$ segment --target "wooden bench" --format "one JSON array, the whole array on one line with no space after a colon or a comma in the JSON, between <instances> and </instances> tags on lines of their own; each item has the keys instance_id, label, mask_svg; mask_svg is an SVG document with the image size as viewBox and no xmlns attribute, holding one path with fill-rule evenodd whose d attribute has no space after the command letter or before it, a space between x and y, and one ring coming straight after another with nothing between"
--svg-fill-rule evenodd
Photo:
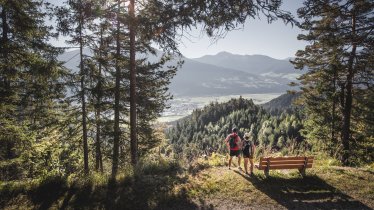
<instances>
[{"instance_id":1,"label":"wooden bench","mask_svg":"<svg viewBox=\"0 0 374 210\"><path fill-rule=\"evenodd\" d=\"M258 170L264 170L265 176L268 177L269 175L269 170L276 169L298 169L302 176L305 176L305 172L306 168L312 168L313 162L314 157L261 157L259 162L260 163L255 165Z\"/></svg>"}]
</instances>

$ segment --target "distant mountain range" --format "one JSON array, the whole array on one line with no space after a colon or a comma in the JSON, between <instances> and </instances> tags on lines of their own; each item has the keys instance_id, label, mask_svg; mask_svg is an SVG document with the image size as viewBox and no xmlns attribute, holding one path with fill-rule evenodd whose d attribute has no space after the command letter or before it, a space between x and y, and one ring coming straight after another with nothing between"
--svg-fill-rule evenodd
<instances>
[{"instance_id":1,"label":"distant mountain range","mask_svg":"<svg viewBox=\"0 0 374 210\"><path fill-rule=\"evenodd\" d=\"M188 96L221 95L255 93L281 93L293 88L287 85L296 79L302 72L294 69L293 65L287 60L280 60L262 55L237 55L226 52L221 52L215 55L208 55L198 58L191 59L185 58L185 64L177 73L170 87L171 92L178 96Z\"/></svg>"},{"instance_id":2,"label":"distant mountain range","mask_svg":"<svg viewBox=\"0 0 374 210\"><path fill-rule=\"evenodd\" d=\"M237 55L226 52L222 52L215 55L208 55L194 59L184 58L184 65L178 70L177 74L172 80L170 87L170 91L173 95L182 97L185 96L215 96L237 94L270 93L281 93L292 88L287 85L302 73L293 68L292 64L287 60L278 60L267 56L259 55ZM76 71L79 63L78 51L70 51L61 55L59 59L66 62L65 66ZM88 50L85 50L85 54L90 54ZM150 60L156 59L151 56Z\"/></svg>"},{"instance_id":3,"label":"distant mountain range","mask_svg":"<svg viewBox=\"0 0 374 210\"><path fill-rule=\"evenodd\" d=\"M281 77L294 79L294 77L288 75L297 73L288 59L286 60L280 60L276 59L263 55L239 55L233 54L226 52L221 52L215 55L207 55L199 58L193 59L200 62L218 66L223 67L234 69L258 75L267 76Z\"/></svg>"}]
</instances>

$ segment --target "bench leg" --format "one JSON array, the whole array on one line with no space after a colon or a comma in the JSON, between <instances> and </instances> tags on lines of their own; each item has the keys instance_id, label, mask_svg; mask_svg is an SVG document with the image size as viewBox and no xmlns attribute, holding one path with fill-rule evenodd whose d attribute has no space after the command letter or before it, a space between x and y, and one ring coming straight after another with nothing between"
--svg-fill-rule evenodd
<instances>
[{"instance_id":1,"label":"bench leg","mask_svg":"<svg viewBox=\"0 0 374 210\"><path fill-rule=\"evenodd\" d=\"M265 169L264 172L264 173L267 179L269 176L269 169Z\"/></svg>"},{"instance_id":2,"label":"bench leg","mask_svg":"<svg viewBox=\"0 0 374 210\"><path fill-rule=\"evenodd\" d=\"M301 169L299 169L300 174L304 177L306 176L305 168Z\"/></svg>"}]
</instances>

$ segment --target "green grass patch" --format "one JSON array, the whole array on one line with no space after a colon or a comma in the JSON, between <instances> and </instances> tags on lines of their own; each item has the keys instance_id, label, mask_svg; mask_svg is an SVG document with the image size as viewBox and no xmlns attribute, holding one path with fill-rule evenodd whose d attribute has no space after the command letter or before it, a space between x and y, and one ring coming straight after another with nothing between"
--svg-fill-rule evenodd
<instances>
[{"instance_id":1,"label":"green grass patch","mask_svg":"<svg viewBox=\"0 0 374 210\"><path fill-rule=\"evenodd\" d=\"M237 170L229 170L225 165L226 159L222 156L216 155L211 157L198 159L189 166L174 160L164 159L143 160L135 170L129 167L118 176L116 182L109 182L109 176L98 173L93 173L87 176L82 174L68 177L48 176L42 179L19 182L2 182L0 186L0 209L7 209L205 209L216 207L232 209L260 208L265 209L276 209L280 208L295 209L367 209L374 208L374 173L365 168L358 168L342 167L328 159L316 158L313 168L307 170L307 175L304 179L296 170L271 170L270 178L266 178L262 171L255 170L255 176L249 177Z\"/></svg>"}]
</instances>

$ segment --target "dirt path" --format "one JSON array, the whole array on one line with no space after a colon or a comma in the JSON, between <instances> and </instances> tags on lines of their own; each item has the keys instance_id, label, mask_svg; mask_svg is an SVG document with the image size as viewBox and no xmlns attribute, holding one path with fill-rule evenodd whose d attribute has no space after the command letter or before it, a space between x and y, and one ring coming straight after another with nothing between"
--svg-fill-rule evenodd
<instances>
[{"instance_id":1,"label":"dirt path","mask_svg":"<svg viewBox=\"0 0 374 210\"><path fill-rule=\"evenodd\" d=\"M374 209L374 185L370 180L374 180L374 176L371 172L361 171L326 169L314 169L307 172L308 176L303 178L295 171L284 171L271 173L271 178L266 179L261 172L256 172L254 177L248 177L238 170L229 170L223 167L204 169L195 176L191 176L189 183L185 186L187 190L194 198L194 202L202 209L305 209Z\"/></svg>"}]
</instances>

